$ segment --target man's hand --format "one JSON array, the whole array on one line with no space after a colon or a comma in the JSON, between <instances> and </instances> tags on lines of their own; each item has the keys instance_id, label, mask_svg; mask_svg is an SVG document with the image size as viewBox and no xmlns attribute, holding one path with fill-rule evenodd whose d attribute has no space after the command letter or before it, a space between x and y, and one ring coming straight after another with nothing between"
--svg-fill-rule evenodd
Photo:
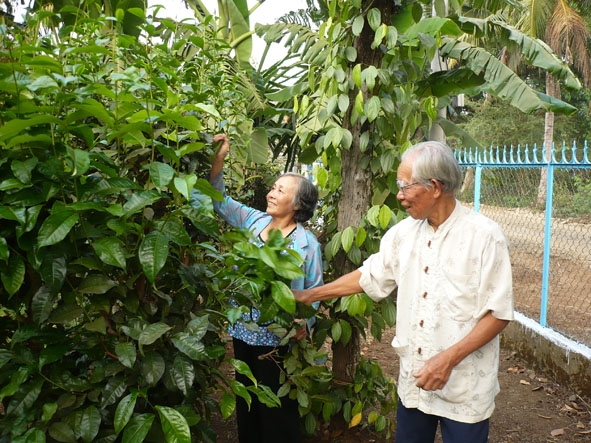
<instances>
[{"instance_id":1,"label":"man's hand","mask_svg":"<svg viewBox=\"0 0 591 443\"><path fill-rule=\"evenodd\" d=\"M312 297L311 290L307 289L309 290L292 290L293 293L296 300L301 302L307 305L311 305L315 300Z\"/></svg>"},{"instance_id":2,"label":"man's hand","mask_svg":"<svg viewBox=\"0 0 591 443\"><path fill-rule=\"evenodd\" d=\"M425 362L425 363L421 369L413 375L416 379L416 386L427 391L432 391L442 389L449 379L452 370L454 366L446 351L437 354Z\"/></svg>"}]
</instances>

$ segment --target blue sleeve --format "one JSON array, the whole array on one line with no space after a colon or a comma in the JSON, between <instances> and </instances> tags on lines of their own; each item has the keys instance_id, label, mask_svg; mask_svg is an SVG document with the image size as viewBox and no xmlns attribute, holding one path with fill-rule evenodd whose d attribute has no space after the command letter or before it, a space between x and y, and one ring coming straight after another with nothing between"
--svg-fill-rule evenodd
<instances>
[{"instance_id":1,"label":"blue sleeve","mask_svg":"<svg viewBox=\"0 0 591 443\"><path fill-rule=\"evenodd\" d=\"M227 195L225 189L225 185L223 179L223 173L217 174L217 176L210 180L210 182L214 188L222 192L224 199L223 201L213 200L213 207L216 213L219 214L222 219L234 227L250 229L259 219L267 215L261 211L254 209L236 201Z\"/></svg>"}]
</instances>

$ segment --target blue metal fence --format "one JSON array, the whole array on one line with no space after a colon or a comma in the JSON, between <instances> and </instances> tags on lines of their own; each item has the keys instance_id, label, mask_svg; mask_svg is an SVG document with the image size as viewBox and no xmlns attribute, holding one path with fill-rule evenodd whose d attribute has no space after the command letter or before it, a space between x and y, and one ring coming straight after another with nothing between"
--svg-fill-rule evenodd
<instances>
[{"instance_id":1,"label":"blue metal fence","mask_svg":"<svg viewBox=\"0 0 591 443\"><path fill-rule=\"evenodd\" d=\"M591 286L591 162L586 142L582 149L564 144L558 150L554 146L550 152L536 147L493 147L482 149L463 148L455 151L456 158L465 172L465 185L458 198L499 223L508 235L512 248L512 258L514 265L516 309L539 322L541 326L554 328L566 336L591 345L591 304L588 299ZM532 300L538 297L539 309L532 306ZM541 247L542 258L541 269L537 258ZM531 281L534 274L540 277L539 283Z\"/></svg>"}]
</instances>

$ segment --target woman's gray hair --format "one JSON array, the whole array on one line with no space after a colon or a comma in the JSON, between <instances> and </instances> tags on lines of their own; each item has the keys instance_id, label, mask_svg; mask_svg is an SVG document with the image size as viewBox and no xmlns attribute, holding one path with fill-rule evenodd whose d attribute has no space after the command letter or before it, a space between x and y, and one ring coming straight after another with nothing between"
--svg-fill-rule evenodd
<instances>
[{"instance_id":1,"label":"woman's gray hair","mask_svg":"<svg viewBox=\"0 0 591 443\"><path fill-rule=\"evenodd\" d=\"M313 215L317 205L318 199L318 190L312 182L304 176L296 173L289 172L282 175L283 176L290 176L298 179L297 186L292 203L293 208L295 208L294 221L301 223L308 221Z\"/></svg>"},{"instance_id":2,"label":"woman's gray hair","mask_svg":"<svg viewBox=\"0 0 591 443\"><path fill-rule=\"evenodd\" d=\"M433 186L431 180L434 179L441 183L443 188L443 192L450 193L454 193L460 188L462 181L462 173L458 163L452 152L451 148L444 144L436 141L426 141L414 145L403 153L401 159L413 157L412 168L412 178L424 186L429 187Z\"/></svg>"}]
</instances>

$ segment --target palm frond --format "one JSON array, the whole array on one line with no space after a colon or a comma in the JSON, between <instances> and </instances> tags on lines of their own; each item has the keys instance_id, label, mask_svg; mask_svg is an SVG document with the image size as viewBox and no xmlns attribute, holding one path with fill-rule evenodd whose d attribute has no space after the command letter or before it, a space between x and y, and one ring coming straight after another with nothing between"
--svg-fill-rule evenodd
<instances>
[{"instance_id":1,"label":"palm frond","mask_svg":"<svg viewBox=\"0 0 591 443\"><path fill-rule=\"evenodd\" d=\"M580 72L586 86L591 85L591 35L582 16L580 15L564 1L558 1L551 19L549 20L545 39L549 46L570 65L574 66L576 70Z\"/></svg>"}]
</instances>

